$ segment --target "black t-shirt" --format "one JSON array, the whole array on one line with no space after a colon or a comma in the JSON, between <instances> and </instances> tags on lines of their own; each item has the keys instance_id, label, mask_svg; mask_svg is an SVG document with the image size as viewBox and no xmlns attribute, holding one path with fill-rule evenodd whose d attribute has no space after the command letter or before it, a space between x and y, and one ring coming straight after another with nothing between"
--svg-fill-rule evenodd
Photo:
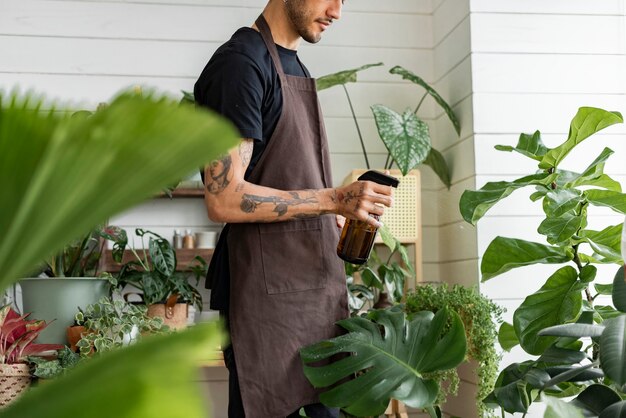
<instances>
[{"instance_id":1,"label":"black t-shirt","mask_svg":"<svg viewBox=\"0 0 626 418\"><path fill-rule=\"evenodd\" d=\"M245 175L246 179L258 161L273 133L282 112L282 97L280 81L270 55L259 32L251 28L241 28L224 44L218 48L202 72L194 87L194 94L197 104L205 106L230 119L238 129L242 138L254 139L253 155ZM228 224L220 235L211 260L207 277L206 287L211 289L210 308L227 313L229 307L230 285L229 259L227 244ZM276 45L284 71L289 75L310 77L308 70L299 60L296 52Z\"/></svg>"},{"instance_id":2,"label":"black t-shirt","mask_svg":"<svg viewBox=\"0 0 626 418\"><path fill-rule=\"evenodd\" d=\"M227 42L217 49L195 84L194 93L196 102L213 110L231 120L238 129L242 138L254 139L253 155L246 174L246 178L257 163L277 124L282 110L282 99L280 81L260 33L251 28L245 27L238 30ZM276 45L285 73L294 76L310 77L309 72L297 57L297 52Z\"/></svg>"}]
</instances>

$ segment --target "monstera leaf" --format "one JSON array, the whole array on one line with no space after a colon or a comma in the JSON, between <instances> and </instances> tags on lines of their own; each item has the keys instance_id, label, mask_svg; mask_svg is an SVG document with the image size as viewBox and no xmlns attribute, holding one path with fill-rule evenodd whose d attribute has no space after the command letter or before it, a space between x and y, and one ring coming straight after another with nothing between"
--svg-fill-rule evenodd
<instances>
[{"instance_id":1,"label":"monstera leaf","mask_svg":"<svg viewBox=\"0 0 626 418\"><path fill-rule=\"evenodd\" d=\"M356 375L353 379L334 387L321 395L320 400L327 405L344 408L349 413L359 416L372 415L377 416L384 412L391 398L397 399L414 408L425 408L431 406L436 399L439 388L436 382L424 377L424 373L454 368L465 358L466 343L463 325L457 313L443 309L434 314L426 311L420 312L409 318L400 310L379 310L370 312L367 318L357 317L339 321L338 325L347 330L347 334L303 348L301 352L305 375L315 387L326 387ZM350 354L328 365L317 367L308 365L341 353Z\"/></svg>"}]
</instances>

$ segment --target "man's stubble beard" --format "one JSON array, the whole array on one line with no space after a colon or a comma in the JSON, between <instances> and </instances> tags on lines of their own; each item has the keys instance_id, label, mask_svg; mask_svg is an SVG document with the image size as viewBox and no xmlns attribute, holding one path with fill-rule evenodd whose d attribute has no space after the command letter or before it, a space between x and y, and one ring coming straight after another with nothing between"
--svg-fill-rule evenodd
<instances>
[{"instance_id":1,"label":"man's stubble beard","mask_svg":"<svg viewBox=\"0 0 626 418\"><path fill-rule=\"evenodd\" d=\"M313 44L319 42L321 39L321 33L314 33L307 27L313 22L305 6L305 0L288 0L285 4L287 14L290 19L293 26L302 39Z\"/></svg>"}]
</instances>

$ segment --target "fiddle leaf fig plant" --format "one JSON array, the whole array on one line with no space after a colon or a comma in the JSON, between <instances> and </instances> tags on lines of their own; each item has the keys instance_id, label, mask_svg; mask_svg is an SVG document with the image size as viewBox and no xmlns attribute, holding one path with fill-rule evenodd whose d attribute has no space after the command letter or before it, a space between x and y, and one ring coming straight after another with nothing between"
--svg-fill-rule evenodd
<instances>
[{"instance_id":1,"label":"fiddle leaf fig plant","mask_svg":"<svg viewBox=\"0 0 626 418\"><path fill-rule=\"evenodd\" d=\"M434 405L439 392L439 385L435 380L425 377L429 373L454 368L464 360L466 352L465 332L462 321L454 311L442 309L436 313L421 311L408 316L398 305L391 309L372 310L364 317L353 317L336 323L349 332L344 335L303 348L301 352L305 375L316 388L334 386L320 395L320 399L325 405L343 408L347 413L358 416L377 416L384 413L391 398L397 399L414 408L427 409L434 415ZM312 366L312 364L342 353L349 355L324 366ZM347 381L343 380L355 375L354 379Z\"/></svg>"},{"instance_id":2,"label":"fiddle leaf fig plant","mask_svg":"<svg viewBox=\"0 0 626 418\"><path fill-rule=\"evenodd\" d=\"M443 98L429 85L421 78L408 70L400 66L395 66L388 71L392 74L398 75L426 90L414 110L409 108L401 113L381 104L375 104L371 106L379 135L388 151L387 159L384 165L384 169L390 169L395 162L403 175L421 164L425 164L431 167L445 185L449 188L451 183L449 169L442 154L433 148L428 125L418 117L418 112L427 96L431 96L443 110L453 125L456 133L460 135L460 123L453 110ZM317 90L321 91L331 87L341 85L345 92L360 142L367 168L371 169L362 134L346 84L352 82L357 82L358 72L383 65L383 63L376 63L362 66L358 68L342 71L324 76L317 79Z\"/></svg>"},{"instance_id":3,"label":"fiddle leaf fig plant","mask_svg":"<svg viewBox=\"0 0 626 418\"><path fill-rule=\"evenodd\" d=\"M620 113L583 106L571 121L568 138L556 148L549 148L542 142L540 132L520 135L517 146L500 145L495 148L501 151L518 153L537 162L539 171L511 182L504 181L488 183L478 190L465 190L460 201L460 211L465 220L474 225L496 204L516 190L526 187L535 187L535 192L529 196L532 201L540 203L545 217L537 227L537 232L545 237L547 244L499 236L491 242L483 255L481 265L482 280L487 281L513 269L535 264L549 264L557 266L543 286L526 298L513 314L513 324L505 323L500 327L499 340L506 351L518 345L535 359L510 365L501 372L494 389L484 401L487 405L498 406L508 413L527 413L532 402L549 397L577 397L568 405L584 410L584 416L616 416L608 412L622 407L626 386L626 288L621 250L623 224L609 225L600 230L588 229L588 212L592 206L602 206L620 214L626 214L626 194L622 193L621 185L604 173L604 166L613 151L606 147L581 173L564 170L559 166L576 146L602 129L624 121ZM597 264L622 264L611 286L594 283L598 274ZM598 296L613 294L613 306L594 305ZM551 409L555 409L560 404L549 401Z\"/></svg>"}]
</instances>

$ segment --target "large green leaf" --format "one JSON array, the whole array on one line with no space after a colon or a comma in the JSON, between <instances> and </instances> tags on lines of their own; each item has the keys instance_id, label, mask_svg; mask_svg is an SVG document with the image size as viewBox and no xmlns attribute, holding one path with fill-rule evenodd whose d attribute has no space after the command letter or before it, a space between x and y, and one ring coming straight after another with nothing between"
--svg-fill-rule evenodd
<instances>
[{"instance_id":1,"label":"large green leaf","mask_svg":"<svg viewBox=\"0 0 626 418\"><path fill-rule=\"evenodd\" d=\"M372 109L379 134L391 156L398 166L403 175L407 175L409 171L415 168L427 158L431 150L431 142L428 125L417 117L409 108L401 115L389 108L383 105L372 105Z\"/></svg>"},{"instance_id":2,"label":"large green leaf","mask_svg":"<svg viewBox=\"0 0 626 418\"><path fill-rule=\"evenodd\" d=\"M546 404L546 408L544 414L544 418L583 418L584 416L580 409L576 406L551 396L542 395L541 401Z\"/></svg>"},{"instance_id":3,"label":"large green leaf","mask_svg":"<svg viewBox=\"0 0 626 418\"><path fill-rule=\"evenodd\" d=\"M589 386L574 399L571 404L579 408L587 411L594 416L600 415L604 409L613 404L621 401L620 395L608 386L600 384L593 384Z\"/></svg>"},{"instance_id":4,"label":"large green leaf","mask_svg":"<svg viewBox=\"0 0 626 418\"><path fill-rule=\"evenodd\" d=\"M461 213L465 221L473 225L493 206L498 202L508 196L514 191L521 188L532 185L545 185L549 184L556 178L556 174L541 173L524 177L511 182L502 181L498 182L490 182L486 184L479 190L467 190L462 194L459 205Z\"/></svg>"},{"instance_id":5,"label":"large green leaf","mask_svg":"<svg viewBox=\"0 0 626 418\"><path fill-rule=\"evenodd\" d=\"M89 117L71 118L60 112L50 113L23 109L41 107L41 102L26 98L11 98L0 105L0 184L4 193L0 213L0 288L5 288L50 254L57 252L63 245L114 214L154 195L165 185L174 182L236 144L237 135L232 127L209 113L186 106L179 106L175 100L124 94L114 100L111 105Z\"/></svg>"},{"instance_id":6,"label":"large green leaf","mask_svg":"<svg viewBox=\"0 0 626 418\"><path fill-rule=\"evenodd\" d=\"M613 282L612 300L615 307L620 311L626 313L626 274L624 266L623 266L618 269Z\"/></svg>"},{"instance_id":7,"label":"large green leaf","mask_svg":"<svg viewBox=\"0 0 626 418\"><path fill-rule=\"evenodd\" d=\"M205 398L197 381L198 365L210 349L221 343L216 323L194 326L186 331L167 335L153 336L127 348L111 351L91 360L83 362L69 373L26 393L16 402L0 413L1 418L45 417L50 418L84 417L95 418L152 418L156 417L179 418L206 418Z\"/></svg>"},{"instance_id":8,"label":"large green leaf","mask_svg":"<svg viewBox=\"0 0 626 418\"><path fill-rule=\"evenodd\" d=\"M410 71L400 66L396 66L388 71L392 74L396 74L402 76L402 78L410 81L423 87L435 100L444 110L454 127L458 135L460 135L461 130L459 121L451 107L447 103L438 93L421 78Z\"/></svg>"},{"instance_id":9,"label":"large green leaf","mask_svg":"<svg viewBox=\"0 0 626 418\"><path fill-rule=\"evenodd\" d=\"M547 217L540 225L537 231L541 234L546 236L549 243L554 245L555 244L562 243L568 240L579 230L586 218L584 215L577 215L570 213L566 213L558 217Z\"/></svg>"},{"instance_id":10,"label":"large green leaf","mask_svg":"<svg viewBox=\"0 0 626 418\"><path fill-rule=\"evenodd\" d=\"M566 364L570 365L572 364L579 363L587 358L585 353L577 350L567 349L554 346L551 346L543 352L541 356L536 360L540 363L560 364L561 365Z\"/></svg>"},{"instance_id":11,"label":"large green leaf","mask_svg":"<svg viewBox=\"0 0 626 418\"><path fill-rule=\"evenodd\" d=\"M604 148L600 155L580 174L572 178L568 179L568 184L567 182L566 187L577 187L586 184L586 182L596 179L604 175L604 169L605 163L608 159L614 152L614 151L608 148Z\"/></svg>"},{"instance_id":12,"label":"large green leaf","mask_svg":"<svg viewBox=\"0 0 626 418\"><path fill-rule=\"evenodd\" d=\"M623 230L623 225L621 224L610 226L600 231L588 230L584 230L580 232L580 236L581 242L587 242L595 252L594 258L599 262L614 263L621 263L622 257L620 253L621 237Z\"/></svg>"},{"instance_id":13,"label":"large green leaf","mask_svg":"<svg viewBox=\"0 0 626 418\"><path fill-rule=\"evenodd\" d=\"M346 70L331 74L320 77L316 79L317 91L321 91L334 86L339 85L344 85L350 82L357 82L357 73L372 67L381 66L384 64L381 61L380 63L368 64L354 69Z\"/></svg>"},{"instance_id":14,"label":"large green leaf","mask_svg":"<svg viewBox=\"0 0 626 418\"><path fill-rule=\"evenodd\" d=\"M539 131L537 131L532 135L521 133L518 143L515 147L503 145L496 145L495 148L500 151L505 151L510 152L514 151L540 162L548 150L541 139L541 135Z\"/></svg>"},{"instance_id":15,"label":"large green leaf","mask_svg":"<svg viewBox=\"0 0 626 418\"><path fill-rule=\"evenodd\" d=\"M334 387L321 395L320 399L324 404L343 408L348 412L358 416L383 414L391 398L397 399L412 407L423 408L432 405L439 389L437 383L423 377L423 373L454 368L463 360L466 350L464 329L461 321L456 313L441 309L434 315L430 312L420 312L407 319L403 311L379 310L370 312L367 318L357 317L339 321L338 325L347 330L347 334L303 348L301 352L305 374L315 387L328 387L356 374L355 378ZM339 353L351 354L326 366L314 367L307 364L327 359Z\"/></svg>"},{"instance_id":16,"label":"large green leaf","mask_svg":"<svg viewBox=\"0 0 626 418\"><path fill-rule=\"evenodd\" d=\"M557 188L559 189L549 191L545 196L543 203L543 208L546 215L550 217L559 217L573 210L584 200L582 192L576 189L566 188Z\"/></svg>"},{"instance_id":17,"label":"large green leaf","mask_svg":"<svg viewBox=\"0 0 626 418\"><path fill-rule=\"evenodd\" d=\"M524 350L530 354L539 355L555 342L556 337L540 336L538 334L542 329L556 325L574 321L580 314L582 306L582 291L586 286L578 280L578 272L572 267L566 266L556 271L539 290L527 297L514 314L513 324L521 345Z\"/></svg>"},{"instance_id":18,"label":"large green leaf","mask_svg":"<svg viewBox=\"0 0 626 418\"><path fill-rule=\"evenodd\" d=\"M423 164L428 165L435 173L446 186L449 190L451 185L450 171L448 166L443 156L440 152L433 148L431 148L429 153L427 157L423 162Z\"/></svg>"},{"instance_id":19,"label":"large green leaf","mask_svg":"<svg viewBox=\"0 0 626 418\"><path fill-rule=\"evenodd\" d=\"M581 107L578 111L571 123L568 138L564 143L557 147L548 151L543 157L539 165L541 169L549 169L558 166L561 161L565 158L574 147L590 136L603 129L614 124L623 122L623 118L619 112L610 112L602 109L589 107Z\"/></svg>"},{"instance_id":20,"label":"large green leaf","mask_svg":"<svg viewBox=\"0 0 626 418\"><path fill-rule=\"evenodd\" d=\"M171 276L175 272L177 263L176 254L169 241L161 237L152 238L152 236L149 241L149 253L155 270L159 272L166 277Z\"/></svg>"},{"instance_id":21,"label":"large green leaf","mask_svg":"<svg viewBox=\"0 0 626 418\"><path fill-rule=\"evenodd\" d=\"M621 385L626 384L626 314L604 321L606 327L600 339L600 363L602 369L608 378Z\"/></svg>"},{"instance_id":22,"label":"large green leaf","mask_svg":"<svg viewBox=\"0 0 626 418\"><path fill-rule=\"evenodd\" d=\"M604 325L598 325L578 323L572 323L570 324L557 325L546 327L538 332L538 336L549 336L568 337L572 337L577 339L585 337L597 338L601 336L604 330Z\"/></svg>"},{"instance_id":23,"label":"large green leaf","mask_svg":"<svg viewBox=\"0 0 626 418\"><path fill-rule=\"evenodd\" d=\"M558 264L566 262L572 259L573 255L568 252L565 248L548 246L542 244L518 239L497 236L490 244L484 254L481 264L482 281L486 281L510 270L516 268L540 263L545 264Z\"/></svg>"},{"instance_id":24,"label":"large green leaf","mask_svg":"<svg viewBox=\"0 0 626 418\"><path fill-rule=\"evenodd\" d=\"M599 206L608 207L614 211L622 214L626 214L626 194L621 193L608 190L589 190L585 192L585 193L589 202L594 205Z\"/></svg>"}]
</instances>

